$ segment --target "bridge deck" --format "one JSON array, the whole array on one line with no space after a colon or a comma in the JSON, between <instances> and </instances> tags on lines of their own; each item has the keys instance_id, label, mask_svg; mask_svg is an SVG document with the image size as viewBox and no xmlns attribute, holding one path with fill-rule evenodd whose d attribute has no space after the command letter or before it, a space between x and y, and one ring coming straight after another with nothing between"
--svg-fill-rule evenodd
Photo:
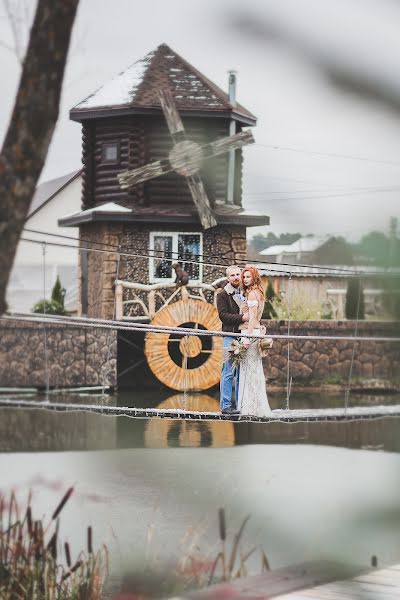
<instances>
[{"instance_id":1,"label":"bridge deck","mask_svg":"<svg viewBox=\"0 0 400 600\"><path fill-rule=\"evenodd\" d=\"M173 409L142 408L115 406L107 404L84 404L47 401L40 401L25 398L8 398L0 397L0 407L4 407L39 409L69 412L81 411L99 413L112 416L124 416L132 418L163 418L197 420L215 420L241 422L258 422L262 423L285 422L292 423L296 422L343 421L379 419L389 417L400 417L400 405L356 406L346 408L329 408L294 410L273 410L269 417L256 417L249 415L223 415L218 412L187 411L180 408Z\"/></svg>"}]
</instances>

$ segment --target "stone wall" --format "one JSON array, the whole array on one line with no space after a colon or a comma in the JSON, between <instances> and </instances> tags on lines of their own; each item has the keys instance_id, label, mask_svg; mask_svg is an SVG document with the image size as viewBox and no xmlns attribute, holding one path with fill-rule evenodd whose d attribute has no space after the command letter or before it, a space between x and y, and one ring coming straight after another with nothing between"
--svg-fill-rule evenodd
<instances>
[{"instance_id":1,"label":"stone wall","mask_svg":"<svg viewBox=\"0 0 400 600\"><path fill-rule=\"evenodd\" d=\"M290 375L293 379L293 384L321 380L346 381L349 377L354 341L336 340L290 340ZM389 342L361 341L355 343L352 375L353 379L400 379L400 342ZM328 321L293 321L290 325L291 335L355 336L355 321ZM274 340L274 344L269 354L264 360L264 369L268 379L285 383L287 376L287 361L288 344L287 340ZM400 323L362 321L358 323L358 336L379 337L400 336ZM263 321L267 328L267 334L287 335L288 325L286 321Z\"/></svg>"},{"instance_id":2,"label":"stone wall","mask_svg":"<svg viewBox=\"0 0 400 600\"><path fill-rule=\"evenodd\" d=\"M81 226L80 232L81 244L88 242L90 247L104 250L108 248L101 244L112 244L114 252L120 244L127 254L131 253L143 256L133 256L121 255L119 269L119 279L146 284L149 284L149 257L150 235L151 231L175 232L196 231L196 226L190 225L168 224L123 224L103 224ZM87 315L95 318L112 319L114 310L114 283L117 273L118 255L114 253L104 253L88 252L87 292L88 296L87 301L88 306ZM202 232L203 236L203 261L229 265L245 259L246 253L246 228L242 226L218 226ZM225 275L225 267L214 267L203 265L203 282L210 283L214 280ZM82 273L80 274L81 290L82 295Z\"/></svg>"},{"instance_id":3,"label":"stone wall","mask_svg":"<svg viewBox=\"0 0 400 600\"><path fill-rule=\"evenodd\" d=\"M109 385L116 386L117 331L59 325L47 324L46 329L49 384L53 388L76 386ZM45 344L44 329L42 324L14 322L3 322L0 326L0 387L41 387L46 385L45 355Z\"/></svg>"}]
</instances>

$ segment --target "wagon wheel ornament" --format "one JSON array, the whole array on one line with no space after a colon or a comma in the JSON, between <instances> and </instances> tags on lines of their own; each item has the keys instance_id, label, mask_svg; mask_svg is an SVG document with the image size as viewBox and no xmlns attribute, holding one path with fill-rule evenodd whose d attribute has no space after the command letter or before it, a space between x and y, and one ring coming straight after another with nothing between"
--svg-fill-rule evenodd
<instances>
[{"instance_id":1,"label":"wagon wheel ornament","mask_svg":"<svg viewBox=\"0 0 400 600\"><path fill-rule=\"evenodd\" d=\"M190 391L207 389L219 382L222 357L222 341L220 337L212 336L196 336L177 333L165 334L147 332L145 342L145 353L150 369L159 380L170 388L181 391L186 390ZM208 303L192 299L188 302L182 300L171 304L158 311L152 321L152 325L157 325L190 328L197 330L216 330L221 327L216 308Z\"/></svg>"},{"instance_id":2,"label":"wagon wheel ornament","mask_svg":"<svg viewBox=\"0 0 400 600\"><path fill-rule=\"evenodd\" d=\"M144 441L145 447L152 448L183 447L234 447L235 439L234 426L232 422L216 420L192 421L185 419L147 419L144 431ZM157 410L165 410L172 409L185 410L193 412L220 412L220 402L206 394L192 394L176 394L166 399L157 406Z\"/></svg>"},{"instance_id":3,"label":"wagon wheel ornament","mask_svg":"<svg viewBox=\"0 0 400 600\"><path fill-rule=\"evenodd\" d=\"M232 150L238 149L255 141L251 131L241 132L237 134L223 138L202 146L193 141L188 140L172 94L169 89L160 90L160 101L174 145L167 159L156 161L133 170L122 172L117 176L122 189L126 189L132 186L174 171L187 179L188 185L199 215L202 226L206 229L218 225L215 218L201 178L199 174L199 170L203 161Z\"/></svg>"}]
</instances>

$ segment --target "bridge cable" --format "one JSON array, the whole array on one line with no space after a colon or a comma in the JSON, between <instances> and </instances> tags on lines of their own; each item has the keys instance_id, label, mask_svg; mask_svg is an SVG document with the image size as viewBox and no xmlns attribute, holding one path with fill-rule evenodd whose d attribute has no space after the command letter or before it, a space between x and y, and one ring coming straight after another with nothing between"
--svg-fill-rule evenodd
<instances>
[{"instance_id":1,"label":"bridge cable","mask_svg":"<svg viewBox=\"0 0 400 600\"><path fill-rule=\"evenodd\" d=\"M272 261L252 261L246 257L246 260L238 260L239 264L245 264L249 261L258 265L272 265L290 267L295 267L303 269L317 269L322 272L312 271L308 274L315 275L325 275L324 271L334 272L352 275L356 276L360 276L360 272L355 269L321 265L314 265L299 263L287 263ZM31 233L66 239L80 243L80 242L98 245L113 248L125 248L130 249L130 246L116 246L118 245L102 242L95 242L83 239L79 240L71 236L67 236L60 234L56 234L30 229L23 229ZM180 262L217 268L225 268L230 265L233 259L221 259L226 261L225 263L209 262L198 260L193 260L181 258ZM147 250L153 254L145 254L125 252L121 252L121 255L134 258L157 259L161 259L167 262L173 262L177 259L158 256L154 254L159 251L152 249ZM371 272L362 272L362 276L395 276L399 277L400 273ZM80 245L64 244L57 242L47 242L48 245L59 247L68 247L77 250L82 249ZM101 250L97 248L85 248L86 250L94 252L111 254L118 252L115 250ZM31 243L40 243L43 241L20 237L20 240ZM288 269L269 269L272 273L288 273ZM300 275L307 275L307 272L301 272ZM196 254L193 256L206 256L204 255ZM178 254L175 252L169 252L169 254Z\"/></svg>"},{"instance_id":2,"label":"bridge cable","mask_svg":"<svg viewBox=\"0 0 400 600\"><path fill-rule=\"evenodd\" d=\"M44 343L44 352L45 374L45 395L47 402L48 399L50 380L49 372L48 357L47 336L46 323L45 315L46 317L46 257L47 245L45 241L42 244L42 252L43 262L42 266L43 276L43 315L44 319L43 321Z\"/></svg>"}]
</instances>

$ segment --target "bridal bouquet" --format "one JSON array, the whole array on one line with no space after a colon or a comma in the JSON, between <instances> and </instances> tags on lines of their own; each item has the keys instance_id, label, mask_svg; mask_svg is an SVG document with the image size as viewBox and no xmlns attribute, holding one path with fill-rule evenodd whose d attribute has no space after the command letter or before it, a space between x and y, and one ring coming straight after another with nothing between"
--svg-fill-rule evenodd
<instances>
[{"instance_id":1,"label":"bridal bouquet","mask_svg":"<svg viewBox=\"0 0 400 600\"><path fill-rule=\"evenodd\" d=\"M228 348L228 357L232 362L234 368L240 365L241 361L244 359L248 346L244 344L242 340L236 339L231 342L231 344Z\"/></svg>"}]
</instances>

